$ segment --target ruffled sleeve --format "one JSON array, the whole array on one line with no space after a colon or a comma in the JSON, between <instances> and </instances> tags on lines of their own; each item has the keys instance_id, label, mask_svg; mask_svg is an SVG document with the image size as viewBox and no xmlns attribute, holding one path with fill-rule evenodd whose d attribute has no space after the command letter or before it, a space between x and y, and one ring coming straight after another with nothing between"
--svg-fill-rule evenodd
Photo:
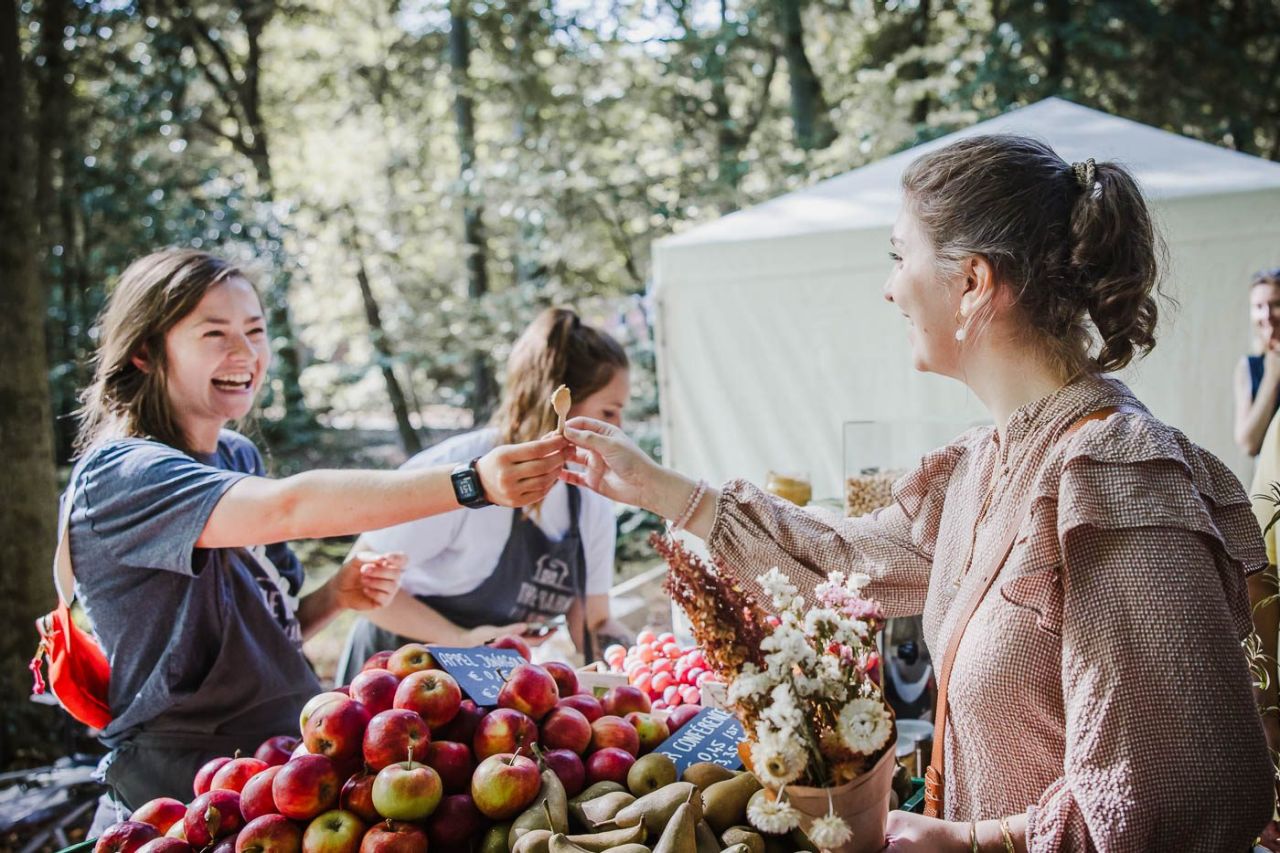
<instances>
[{"instance_id":1,"label":"ruffled sleeve","mask_svg":"<svg viewBox=\"0 0 1280 853\"><path fill-rule=\"evenodd\" d=\"M863 592L881 603L889 617L921 614L924 606L946 488L965 452L965 443L957 442L925 455L920 466L893 485L894 503L863 517L851 519L808 511L768 494L743 479L724 484L707 544L713 554L724 561L756 594L762 594L754 580L776 565L807 595L833 570L866 573L873 581Z\"/></svg>"},{"instance_id":2,"label":"ruffled sleeve","mask_svg":"<svg viewBox=\"0 0 1280 853\"><path fill-rule=\"evenodd\" d=\"M1057 502L1057 523L1063 561L1061 596L1062 691L1066 725L1063 775L1051 784L1028 811L1027 842L1029 851L1243 850L1270 817L1272 800L1270 764L1239 638L1250 628L1244 576L1265 562L1259 533L1242 487L1220 461L1147 415L1133 414L1086 426L1066 445L1058 479L1042 497Z\"/></svg>"}]
</instances>

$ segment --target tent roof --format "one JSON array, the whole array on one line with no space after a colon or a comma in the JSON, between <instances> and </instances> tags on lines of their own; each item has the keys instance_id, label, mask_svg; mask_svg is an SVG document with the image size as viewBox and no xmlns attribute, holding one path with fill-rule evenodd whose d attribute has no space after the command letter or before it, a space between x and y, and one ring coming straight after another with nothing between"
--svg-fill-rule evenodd
<instances>
[{"instance_id":1,"label":"tent roof","mask_svg":"<svg viewBox=\"0 0 1280 853\"><path fill-rule=\"evenodd\" d=\"M899 206L901 173L916 157L964 137L992 133L1018 133L1047 141L1065 160L1116 160L1131 168L1150 199L1166 199L1280 188L1280 165L1087 108L1058 98L1050 98L899 153L825 181L726 216L661 241L664 248L698 244L756 240L819 232L891 227Z\"/></svg>"}]
</instances>

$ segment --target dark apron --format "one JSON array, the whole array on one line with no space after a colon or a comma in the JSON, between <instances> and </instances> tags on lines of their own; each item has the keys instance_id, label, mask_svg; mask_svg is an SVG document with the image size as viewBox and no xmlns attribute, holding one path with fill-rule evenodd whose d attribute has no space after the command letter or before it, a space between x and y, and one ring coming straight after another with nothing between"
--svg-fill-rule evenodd
<instances>
[{"instance_id":1,"label":"dark apron","mask_svg":"<svg viewBox=\"0 0 1280 853\"><path fill-rule=\"evenodd\" d=\"M568 486L570 526L565 538L553 543L535 522L519 510L514 510L510 533L494 570L475 590L457 596L417 596L419 600L464 630L487 625L501 626L517 622L543 621L567 613L575 601L582 601L581 611L585 619L586 560L579 525L581 495L577 487ZM339 684L348 684L371 655L415 641L378 627L366 619L359 619L350 634L335 681ZM591 661L590 640L584 624L584 655Z\"/></svg>"}]
</instances>

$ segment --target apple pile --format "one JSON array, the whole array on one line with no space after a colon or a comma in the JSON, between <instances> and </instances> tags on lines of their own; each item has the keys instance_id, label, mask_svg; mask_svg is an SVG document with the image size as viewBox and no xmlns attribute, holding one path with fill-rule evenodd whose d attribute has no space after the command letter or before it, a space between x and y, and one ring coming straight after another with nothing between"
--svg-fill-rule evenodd
<instances>
[{"instance_id":1,"label":"apple pile","mask_svg":"<svg viewBox=\"0 0 1280 853\"><path fill-rule=\"evenodd\" d=\"M523 663L510 672L491 710L464 699L455 678L438 668L427 646L415 643L371 657L349 687L317 694L301 710L298 737L282 735L265 740L252 757L216 757L198 770L190 803L166 797L150 801L102 834L94 853L387 853L471 850L489 827L521 818L555 793L561 803L595 785L625 786L635 766L699 710L692 705L655 713L649 694L631 685L613 687L600 698L579 691L576 672L567 662ZM517 637L504 640L529 660L529 648Z\"/></svg>"},{"instance_id":2,"label":"apple pile","mask_svg":"<svg viewBox=\"0 0 1280 853\"><path fill-rule=\"evenodd\" d=\"M677 643L675 635L669 632L657 634L649 629L638 633L635 644L629 648L615 644L605 649L604 658L611 671L626 674L629 683L649 696L655 710L674 709L686 705L699 706L701 701L700 689L708 681L719 681L718 677L711 671L701 650L695 646L683 648Z\"/></svg>"}]
</instances>

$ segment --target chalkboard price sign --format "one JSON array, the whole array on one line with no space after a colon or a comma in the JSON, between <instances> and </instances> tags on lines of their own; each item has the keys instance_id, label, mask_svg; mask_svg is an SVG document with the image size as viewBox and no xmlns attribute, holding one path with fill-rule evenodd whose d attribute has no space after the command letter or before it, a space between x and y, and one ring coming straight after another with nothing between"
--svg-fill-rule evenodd
<instances>
[{"instance_id":1,"label":"chalkboard price sign","mask_svg":"<svg viewBox=\"0 0 1280 853\"><path fill-rule=\"evenodd\" d=\"M742 763L737 748L739 743L745 739L745 733L737 718L729 712L716 708L706 708L655 749L674 760L678 775L693 763L710 762L735 770L741 767Z\"/></svg>"},{"instance_id":2,"label":"chalkboard price sign","mask_svg":"<svg viewBox=\"0 0 1280 853\"><path fill-rule=\"evenodd\" d=\"M526 661L515 649L503 649L487 647L461 648L430 646L430 650L439 667L455 678L465 695L478 705L488 707L496 704L499 691L512 670Z\"/></svg>"}]
</instances>

